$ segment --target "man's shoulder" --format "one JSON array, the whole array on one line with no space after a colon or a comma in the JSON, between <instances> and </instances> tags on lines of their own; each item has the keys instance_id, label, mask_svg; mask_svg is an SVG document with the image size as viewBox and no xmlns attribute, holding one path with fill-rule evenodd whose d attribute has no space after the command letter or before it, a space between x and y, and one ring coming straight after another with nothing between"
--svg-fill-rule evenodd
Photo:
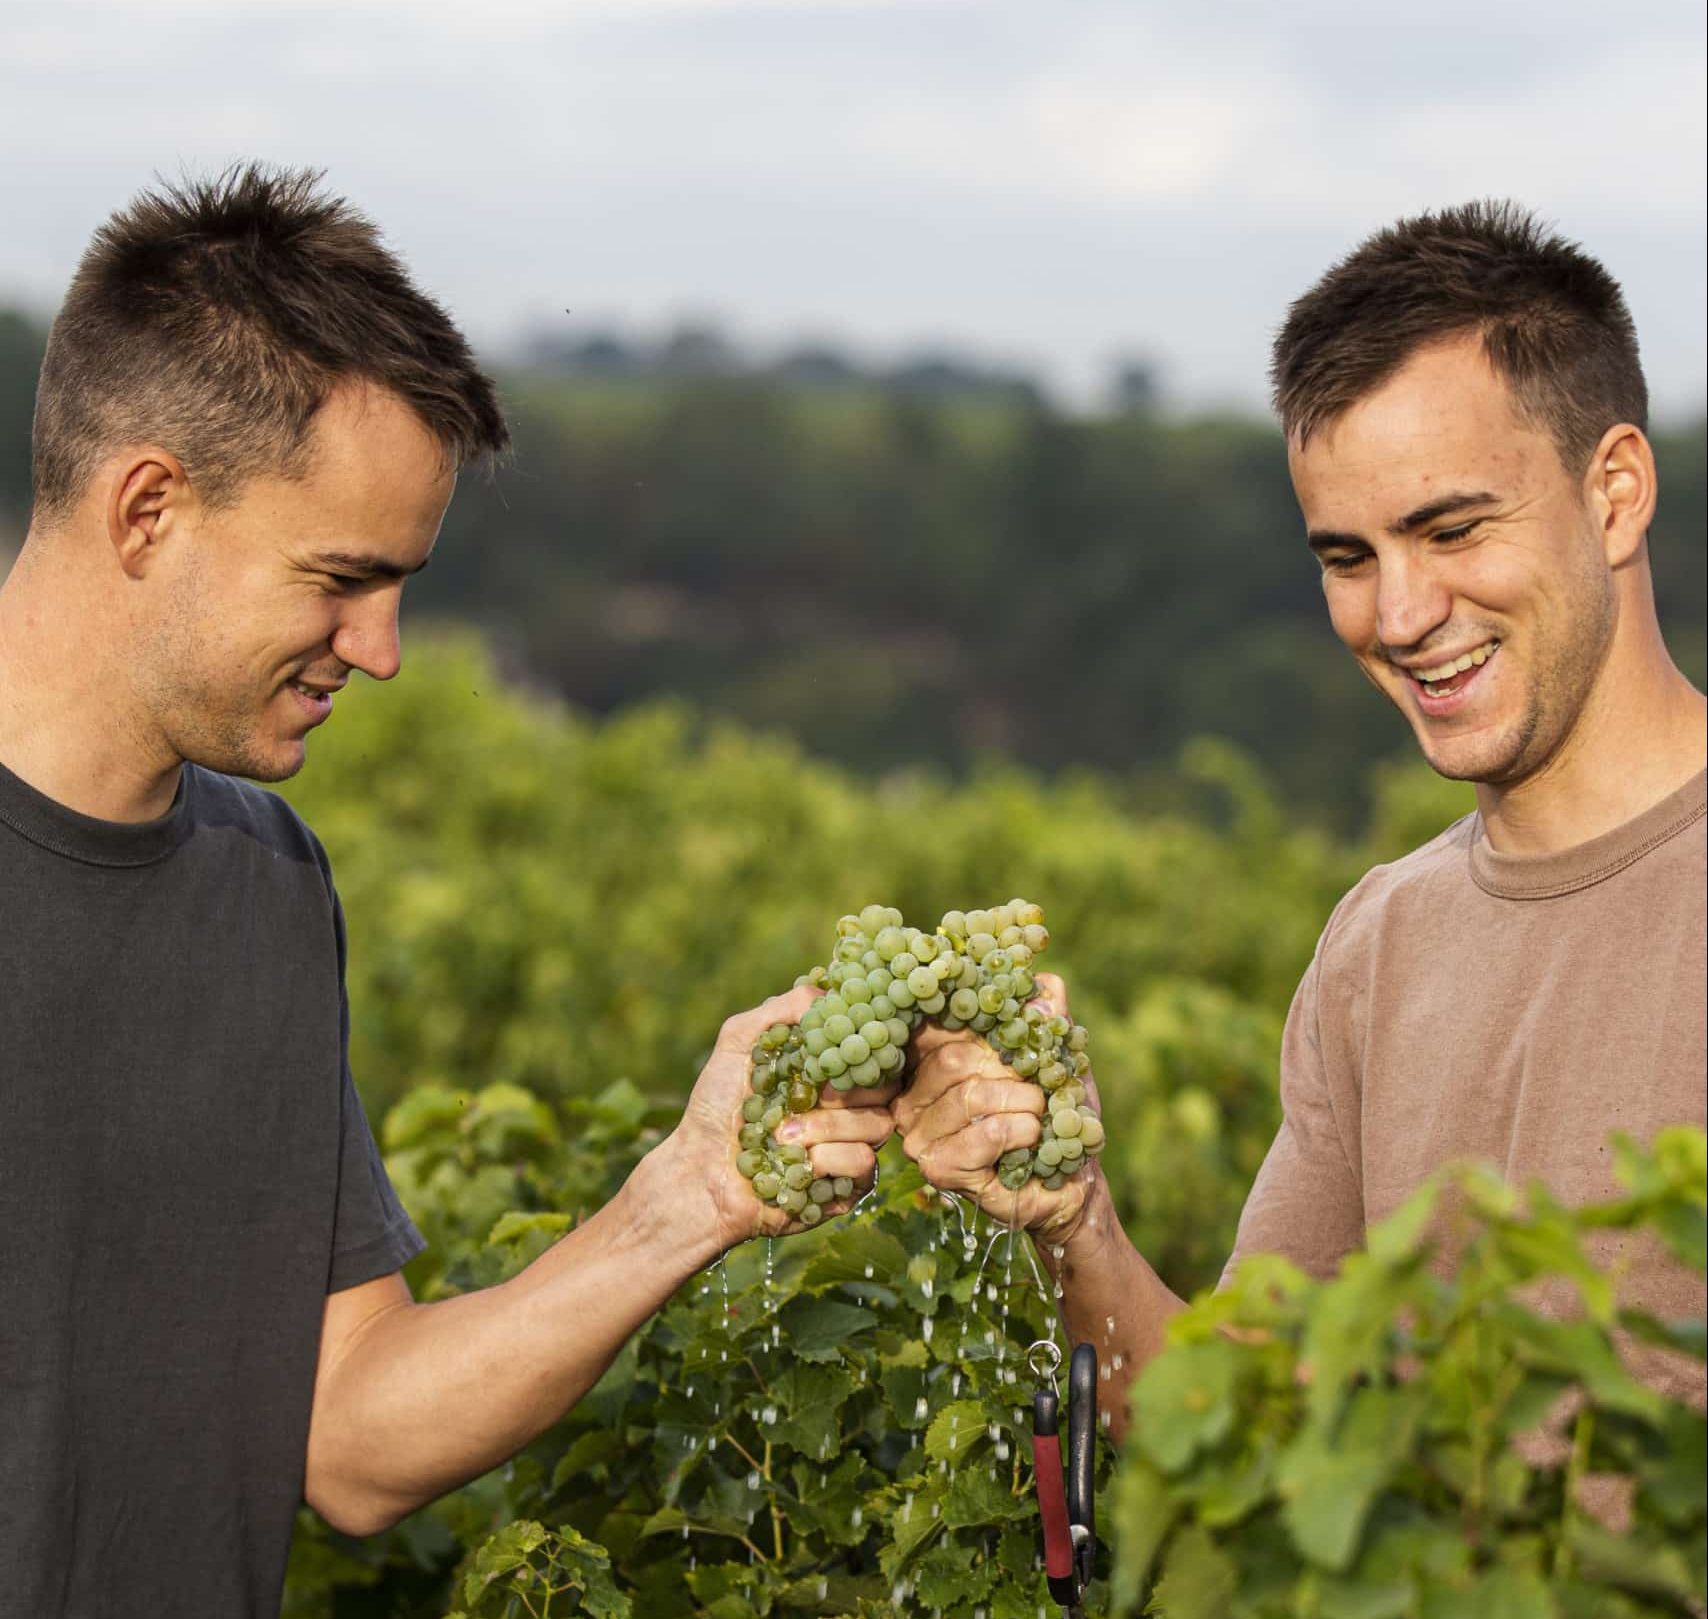
<instances>
[{"instance_id":1,"label":"man's shoulder","mask_svg":"<svg viewBox=\"0 0 1708 1619\"><path fill-rule=\"evenodd\" d=\"M1469 850L1476 833L1478 817L1474 811L1447 826L1433 839L1394 861L1376 865L1362 877L1338 904L1323 934L1323 946L1340 951L1356 949L1391 922L1396 911L1409 911L1415 906L1448 905L1465 890L1474 888L1469 871Z\"/></svg>"},{"instance_id":2,"label":"man's shoulder","mask_svg":"<svg viewBox=\"0 0 1708 1619\"><path fill-rule=\"evenodd\" d=\"M294 808L282 796L247 780L188 763L184 768L193 774L196 826L211 832L224 832L255 843L282 857L314 865L330 878L329 863L321 843Z\"/></svg>"}]
</instances>

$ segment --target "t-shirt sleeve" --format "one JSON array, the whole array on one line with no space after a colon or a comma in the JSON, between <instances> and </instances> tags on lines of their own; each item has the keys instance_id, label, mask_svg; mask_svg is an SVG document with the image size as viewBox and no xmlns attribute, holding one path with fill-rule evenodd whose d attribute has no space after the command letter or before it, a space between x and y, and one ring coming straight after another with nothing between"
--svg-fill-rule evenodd
<instances>
[{"instance_id":1,"label":"t-shirt sleeve","mask_svg":"<svg viewBox=\"0 0 1708 1619\"><path fill-rule=\"evenodd\" d=\"M1280 1076L1283 1119L1243 1209L1233 1254L1221 1278L1225 1284L1240 1259L1255 1253L1281 1254L1315 1277L1332 1275L1345 1255L1363 1246L1365 1231L1362 1189L1355 1168L1356 1120L1339 1116L1324 1047L1321 1004L1325 932L1291 1004L1283 1035Z\"/></svg>"},{"instance_id":2,"label":"t-shirt sleeve","mask_svg":"<svg viewBox=\"0 0 1708 1619\"><path fill-rule=\"evenodd\" d=\"M386 1171L351 1073L348 1057L350 1022L345 978L346 940L343 914L335 896L334 903L338 946L343 1060L341 1081L340 1156L335 1222L327 1292L338 1292L395 1271L426 1248L426 1243L397 1198Z\"/></svg>"},{"instance_id":3,"label":"t-shirt sleeve","mask_svg":"<svg viewBox=\"0 0 1708 1619\"><path fill-rule=\"evenodd\" d=\"M382 1162L347 1063L342 1078L339 1185L332 1256L326 1291L335 1293L397 1270L427 1246L398 1199Z\"/></svg>"}]
</instances>

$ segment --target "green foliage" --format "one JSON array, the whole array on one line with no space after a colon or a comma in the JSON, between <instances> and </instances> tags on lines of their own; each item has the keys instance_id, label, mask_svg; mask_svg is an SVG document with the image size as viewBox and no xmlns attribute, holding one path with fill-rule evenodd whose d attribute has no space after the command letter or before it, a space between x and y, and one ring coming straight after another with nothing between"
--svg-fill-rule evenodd
<instances>
[{"instance_id":1,"label":"green foliage","mask_svg":"<svg viewBox=\"0 0 1708 1619\"><path fill-rule=\"evenodd\" d=\"M1075 1018L1100 1031L1097 1070L1105 1120L1117 1152L1105 1162L1119 1207L1171 1283L1185 1292L1213 1280L1231 1242L1237 1211L1276 1124L1275 1070L1281 1018L1332 905L1367 866L1366 850L1339 846L1308 826L1289 825L1255 767L1227 744L1199 742L1184 757L1180 777L1198 812L1142 815L1113 783L1086 776L1044 781L1008 766L961 785L910 774L871 784L807 758L789 742L698 723L680 707L644 709L602 724L508 689L478 646L458 639L419 646L390 688L355 682L288 792L330 849L349 924L353 1068L375 1114L414 1092L413 1109L466 1087L517 1084L544 1098L586 1102L623 1077L659 1106L634 1126L644 1133L671 1118L725 1016L785 987L822 950L824 921L883 893L912 915L936 915L968 894L1029 894L1045 907L1056 940L1045 963L1069 981ZM742 949L728 949L730 918L740 918Z\"/></svg>"},{"instance_id":2,"label":"green foliage","mask_svg":"<svg viewBox=\"0 0 1708 1619\"><path fill-rule=\"evenodd\" d=\"M568 1527L553 1531L534 1521L513 1522L479 1546L462 1578L462 1600L467 1606L446 1616L453 1619L549 1619L555 1605L559 1614L584 1613L591 1619L630 1619L633 1604L614 1586L609 1554Z\"/></svg>"},{"instance_id":3,"label":"green foliage","mask_svg":"<svg viewBox=\"0 0 1708 1619\"><path fill-rule=\"evenodd\" d=\"M434 1619L450 1605L469 1619L578 1614L676 1619L806 1615L885 1619L898 1612L1033 1619L1047 1596L1036 1560L1035 1507L1026 1463L1031 1377L1022 1360L1027 1345L1060 1329L1026 1239L948 1209L891 1148L877 1192L857 1219L776 1244L749 1244L679 1293L572 1412L513 1462L367 1542L339 1538L305 1512L295 1546L289 1613L296 1619L334 1619L356 1598L389 1603L360 1611ZM438 1299L513 1276L567 1226L565 1211L589 1211L616 1190L645 1139L649 1112L622 1080L601 1095L568 1103L562 1116L507 1085L471 1095L436 1089L413 1093L390 1112L383 1131L395 1182L433 1244L409 1271L418 1298Z\"/></svg>"},{"instance_id":4,"label":"green foliage","mask_svg":"<svg viewBox=\"0 0 1708 1619\"><path fill-rule=\"evenodd\" d=\"M1117 785L1088 775L1045 782L1013 767L993 767L961 786L920 774L867 782L808 758L791 743L697 720L680 706L643 708L602 724L510 690L473 642L413 645L405 671L389 689L355 681L288 793L329 847L350 926L355 1068L370 1104L389 1104L415 1083L510 1080L552 1097L593 1093L623 1073L655 1093L684 1089L723 1016L788 984L822 950L824 921L882 892L909 914L934 915L968 894L1027 893L1045 906L1057 941L1049 961L1071 981L1082 1022L1124 1012L1159 975L1216 983L1241 1001L1284 1008L1331 906L1364 868L1361 854L1286 821L1250 764L1224 746L1203 744L1188 754L1184 774L1201 800L1195 812L1142 817ZM742 950L726 948L732 916L742 918Z\"/></svg>"},{"instance_id":5,"label":"green foliage","mask_svg":"<svg viewBox=\"0 0 1708 1619\"><path fill-rule=\"evenodd\" d=\"M1704 1268L1705 1136L1682 1126L1662 1133L1648 1152L1616 1137L1626 1197L1568 1212L1535 1186L1522 1198L1481 1167L1448 1168L1387 1221L1332 1282L1313 1283L1280 1258L1256 1257L1171 1324L1171 1347L1148 1366L1133 1387L1131 1428L1116 1487L1115 1610L1177 1618L1433 1619L1437 1615L1591 1616L1689 1615L1703 1602L1708 1491L1703 1414L1638 1379L1628 1365L1634 1343L1683 1363L1703 1358L1702 1322L1667 1322L1617 1304L1612 1282L1585 1254L1585 1239L1610 1230L1660 1241L1696 1272ZM1576 1290L1578 1315L1553 1320L1524 1305L1539 1282L1564 1279ZM1438 1247L1458 1257L1453 1267L1430 1263Z\"/></svg>"},{"instance_id":6,"label":"green foliage","mask_svg":"<svg viewBox=\"0 0 1708 1619\"><path fill-rule=\"evenodd\" d=\"M1526 1206L1483 1171L1456 1172L1411 1201L1330 1284L1312 1283L1279 1259L1249 1260L1226 1291L1200 1299L1135 1387L1133 1433L1119 1466L1098 1462L1105 1521L1120 1556L1112 1591L1094 1587L1088 1612L1239 1616L1683 1615L1703 1591L1704 1421L1633 1378L1616 1347L1632 1337L1700 1360L1703 1328L1620 1309L1580 1246L1587 1233L1649 1231L1701 1268L1705 1138L1681 1128L1644 1153L1620 1145L1627 1198L1569 1213L1533 1191ZM1051 1611L1036 1563L1035 1507L1025 1459L1026 1344L1052 1332L1052 1311L1024 1241L947 1209L891 1151L877 1196L857 1217L781 1244L750 1245L683 1289L576 1408L513 1462L367 1542L346 1541L303 1514L286 1613L297 1619L381 1613L400 1619L646 1614L650 1619L928 1615L1020 1619ZM625 1176L648 1116L622 1083L563 1119L513 1091L407 1100L386 1121L393 1174L434 1239L411 1273L419 1296L438 1298L512 1276L563 1228L557 1209L597 1206ZM1579 1502L1579 1484L1611 1473L1632 1480L1629 1530L1615 1535ZM1581 1319L1546 1321L1518 1302L1538 1278L1564 1275L1581 1291ZM1563 1409L1570 1432L1559 1459L1528 1465L1513 1446ZM1444 1230L1465 1257L1451 1282L1429 1268L1429 1241Z\"/></svg>"},{"instance_id":7,"label":"green foliage","mask_svg":"<svg viewBox=\"0 0 1708 1619\"><path fill-rule=\"evenodd\" d=\"M354 1055L395 1183L431 1244L407 1273L418 1299L440 1299L505 1280L605 1202L673 1120L721 1018L787 984L820 944L824 921L880 892L922 915L969 894L1027 893L1046 905L1076 1016L1097 1029L1097 1073L1111 1146L1102 1161L1124 1220L1168 1282L1183 1293L1214 1282L1275 1119L1276 1050L1285 1006L1329 908L1366 865L1462 813L1462 802L1401 773L1382 783L1379 819L1360 848L1289 823L1248 758L1222 744L1197 744L1181 761L1179 809L1159 814L1110 782L991 769L960 786L913 775L867 784L779 742L654 708L601 724L508 690L472 644L420 647L393 688L352 687L291 794L330 847L349 918ZM637 1619L1033 1618L1046 1612L1020 1419L1031 1389L1020 1357L1053 1316L1025 1245L943 1206L890 1148L877 1196L861 1214L775 1246L750 1245L680 1291L574 1410L512 1462L368 1541L349 1540L302 1514L285 1602L288 1619L425 1619L632 1614ZM1102 1477L1120 1535L1126 1612L1153 1570L1170 1613L1439 1614L1670 1612L1667 1591L1701 1577L1682 1532L1701 1522L1700 1428L1635 1387L1606 1348L1608 1324L1700 1348L1702 1334L1612 1313L1576 1254L1580 1220L1650 1225L1701 1264L1700 1146L1695 1172L1677 1156L1629 1157L1630 1205L1593 1215L1519 1214L1479 1182L1474 1203L1497 1233L1473 1295L1437 1284L1403 1228L1326 1289L1271 1265L1199 1309L1148 1387L1151 1444ZM1514 1473L1499 1437L1570 1379L1590 1384L1576 1473L1644 1468L1630 1543L1566 1505L1559 1473ZM1578 1277L1592 1308L1585 1322L1554 1329L1510 1305L1510 1290L1542 1271ZM1267 1330L1262 1345L1223 1340L1223 1318Z\"/></svg>"}]
</instances>

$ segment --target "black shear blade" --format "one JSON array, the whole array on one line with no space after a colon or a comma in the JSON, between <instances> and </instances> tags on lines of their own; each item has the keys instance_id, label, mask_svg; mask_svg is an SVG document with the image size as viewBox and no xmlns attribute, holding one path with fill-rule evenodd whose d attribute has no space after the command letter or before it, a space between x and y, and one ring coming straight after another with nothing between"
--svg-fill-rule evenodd
<instances>
[{"instance_id":1,"label":"black shear blade","mask_svg":"<svg viewBox=\"0 0 1708 1619\"><path fill-rule=\"evenodd\" d=\"M1073 1349L1069 1377L1069 1442L1066 1483L1068 1512L1075 1545L1075 1566L1081 1588L1090 1581L1096 1551L1094 1497L1096 1435L1098 1426L1098 1362L1095 1347L1084 1342Z\"/></svg>"}]
</instances>

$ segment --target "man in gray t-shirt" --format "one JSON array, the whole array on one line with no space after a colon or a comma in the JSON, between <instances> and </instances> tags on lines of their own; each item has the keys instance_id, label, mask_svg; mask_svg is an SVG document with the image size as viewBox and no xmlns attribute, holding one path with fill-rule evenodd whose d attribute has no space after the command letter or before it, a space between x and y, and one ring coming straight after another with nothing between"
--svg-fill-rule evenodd
<instances>
[{"instance_id":1,"label":"man in gray t-shirt","mask_svg":"<svg viewBox=\"0 0 1708 1619\"><path fill-rule=\"evenodd\" d=\"M0 765L0 982L6 986L0 1029L0 1229L10 1233L0 1324L0 1612L170 1614L196 1592L197 1613L264 1614L276 1603L302 1477L324 1297L393 1273L423 1245L390 1191L345 1061L344 931L324 853L282 799L190 765L165 815L119 824L68 810Z\"/></svg>"},{"instance_id":2,"label":"man in gray t-shirt","mask_svg":"<svg viewBox=\"0 0 1708 1619\"><path fill-rule=\"evenodd\" d=\"M389 1188L348 1073L343 920L320 845L279 798L239 781L288 778L352 669L386 680L399 668L397 613L404 581L427 563L460 467L502 452L508 440L492 387L443 311L414 288L369 224L303 174L250 169L145 195L96 233L52 328L36 401L32 524L0 596L0 1231L0 1617L114 1619L171 1613L261 1619L277 1612L294 1508L304 1498L339 1528L370 1533L518 1451L592 1385L625 1340L685 1280L739 1239L795 1229L736 1174L732 1145L753 1039L811 998L803 989L727 1022L678 1128L641 1163L617 1197L509 1284L417 1306L398 1270L421 1243ZM891 1123L883 1091L800 1118L815 1170L865 1184Z\"/></svg>"}]
</instances>

